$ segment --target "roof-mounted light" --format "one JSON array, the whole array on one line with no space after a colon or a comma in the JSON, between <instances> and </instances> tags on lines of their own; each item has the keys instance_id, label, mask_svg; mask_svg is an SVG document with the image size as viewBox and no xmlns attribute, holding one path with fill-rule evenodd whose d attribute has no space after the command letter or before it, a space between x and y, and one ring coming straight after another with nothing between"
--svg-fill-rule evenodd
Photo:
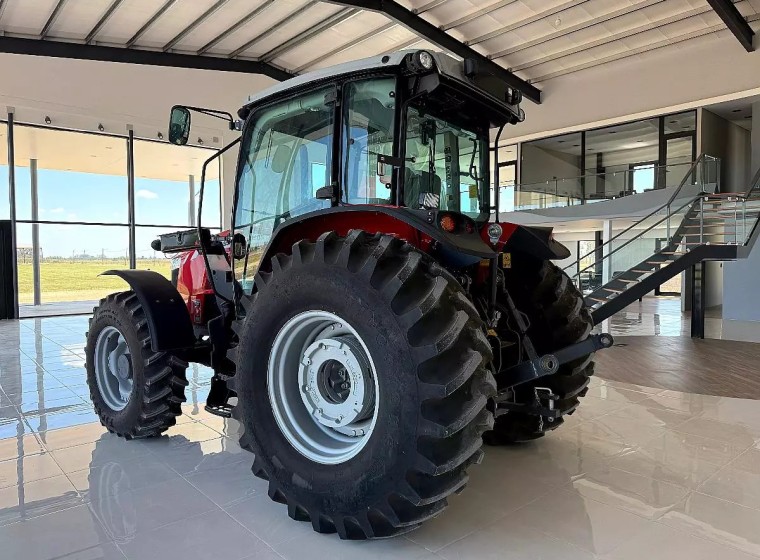
<instances>
[{"instance_id":1,"label":"roof-mounted light","mask_svg":"<svg viewBox=\"0 0 760 560\"><path fill-rule=\"evenodd\" d=\"M419 51L417 54L418 60L420 64L423 68L427 70L431 70L434 66L434 60L432 55L427 51Z\"/></svg>"},{"instance_id":2,"label":"roof-mounted light","mask_svg":"<svg viewBox=\"0 0 760 560\"><path fill-rule=\"evenodd\" d=\"M411 72L416 73L428 72L434 69L435 65L435 60L433 56L430 52L424 50L420 50L411 54L407 60L407 67Z\"/></svg>"}]
</instances>

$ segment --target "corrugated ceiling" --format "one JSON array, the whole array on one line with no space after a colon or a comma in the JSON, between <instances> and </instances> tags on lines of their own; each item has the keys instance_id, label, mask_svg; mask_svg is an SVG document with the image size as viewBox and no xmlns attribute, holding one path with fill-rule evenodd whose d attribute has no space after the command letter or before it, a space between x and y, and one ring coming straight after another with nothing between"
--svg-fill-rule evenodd
<instances>
[{"instance_id":1,"label":"corrugated ceiling","mask_svg":"<svg viewBox=\"0 0 760 560\"><path fill-rule=\"evenodd\" d=\"M415 34L381 14L315 0L34 0L0 0L0 33L5 36L162 51L201 56L261 60L295 74L341 62L410 47L432 47ZM703 41L719 32L728 33L722 21L704 0L401 0L402 4L533 84L662 48L682 48L687 41ZM760 24L760 0L738 0L734 4L755 30ZM737 55L744 54L737 42Z\"/></svg>"}]
</instances>

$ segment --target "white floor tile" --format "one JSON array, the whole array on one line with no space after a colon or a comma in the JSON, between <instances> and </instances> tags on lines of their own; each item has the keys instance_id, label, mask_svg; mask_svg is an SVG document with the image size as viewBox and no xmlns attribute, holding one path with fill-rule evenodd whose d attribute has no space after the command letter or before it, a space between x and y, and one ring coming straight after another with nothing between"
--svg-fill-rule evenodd
<instances>
[{"instance_id":1,"label":"white floor tile","mask_svg":"<svg viewBox=\"0 0 760 560\"><path fill-rule=\"evenodd\" d=\"M577 491L564 490L552 493L515 512L514 517L527 525L561 540L566 541L588 552L595 554L603 554L609 552L627 540L643 532L651 522L639 516L587 498ZM508 522L508 517L502 521Z\"/></svg>"},{"instance_id":2,"label":"white floor tile","mask_svg":"<svg viewBox=\"0 0 760 560\"><path fill-rule=\"evenodd\" d=\"M609 556L605 556L604 560L721 560L750 560L754 557L729 547L721 546L710 541L698 538L684 532L659 524L653 524L641 534L614 550Z\"/></svg>"},{"instance_id":3,"label":"white floor tile","mask_svg":"<svg viewBox=\"0 0 760 560\"><path fill-rule=\"evenodd\" d=\"M151 559L172 560L207 560L211 558L218 558L226 560L240 560L253 554L258 558L276 558L276 554L262 541L233 520L229 515L218 509L150 530L137 532L117 544L128 559L143 560Z\"/></svg>"},{"instance_id":4,"label":"white floor tile","mask_svg":"<svg viewBox=\"0 0 760 560\"><path fill-rule=\"evenodd\" d=\"M725 546L732 547L760 557L760 511L742 506L699 493L693 493L674 509L662 517L661 522L671 527L682 530Z\"/></svg>"}]
</instances>

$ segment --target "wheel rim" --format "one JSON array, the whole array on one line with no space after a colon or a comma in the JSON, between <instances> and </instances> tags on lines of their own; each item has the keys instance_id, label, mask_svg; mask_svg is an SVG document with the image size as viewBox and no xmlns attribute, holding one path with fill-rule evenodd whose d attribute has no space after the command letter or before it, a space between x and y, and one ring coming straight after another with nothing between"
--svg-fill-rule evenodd
<instances>
[{"instance_id":1,"label":"wheel rim","mask_svg":"<svg viewBox=\"0 0 760 560\"><path fill-rule=\"evenodd\" d=\"M315 310L295 315L282 327L275 339L268 365L268 395L277 424L289 443L305 457L322 464L340 464L357 455L370 439L376 423L378 412L378 385L375 367L366 345L355 329L347 321L332 313Z\"/></svg>"},{"instance_id":2,"label":"wheel rim","mask_svg":"<svg viewBox=\"0 0 760 560\"><path fill-rule=\"evenodd\" d=\"M107 406L115 411L123 410L128 404L133 388L133 371L131 355L125 339L118 329L112 326L107 326L99 333L95 347L95 373L96 381L100 395Z\"/></svg>"}]
</instances>

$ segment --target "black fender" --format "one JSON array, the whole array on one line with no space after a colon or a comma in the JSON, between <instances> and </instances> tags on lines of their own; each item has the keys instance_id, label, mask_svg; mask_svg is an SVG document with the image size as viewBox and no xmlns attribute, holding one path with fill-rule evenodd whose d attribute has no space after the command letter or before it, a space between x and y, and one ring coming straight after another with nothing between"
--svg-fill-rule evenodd
<instances>
[{"instance_id":1,"label":"black fender","mask_svg":"<svg viewBox=\"0 0 760 560\"><path fill-rule=\"evenodd\" d=\"M186 304L174 285L163 276L153 271L145 270L108 270L101 274L117 276L125 280L136 295L145 313L151 338L151 345L154 352L168 351L192 347L196 341L191 319Z\"/></svg>"},{"instance_id":2,"label":"black fender","mask_svg":"<svg viewBox=\"0 0 760 560\"><path fill-rule=\"evenodd\" d=\"M562 260L570 257L571 253L569 249L552 237L552 228L518 226L504 245L503 251L511 253L522 253L529 254L541 260Z\"/></svg>"},{"instance_id":3,"label":"black fender","mask_svg":"<svg viewBox=\"0 0 760 560\"><path fill-rule=\"evenodd\" d=\"M474 223L473 233L449 233L438 227L438 210L413 210L408 208L371 205L352 205L327 208L301 215L282 223L275 229L263 256L260 262L267 263L276 253L290 248L292 244L304 238L317 238L319 234L329 231L338 231L352 229L361 229L369 232L398 233L393 228L391 220L405 225L431 238L437 242L433 253L444 263L459 266L467 266L478 262L483 259L495 258L498 254L480 238L478 226ZM385 230L379 227L380 222L385 224ZM390 220L383 222L383 218Z\"/></svg>"}]
</instances>

